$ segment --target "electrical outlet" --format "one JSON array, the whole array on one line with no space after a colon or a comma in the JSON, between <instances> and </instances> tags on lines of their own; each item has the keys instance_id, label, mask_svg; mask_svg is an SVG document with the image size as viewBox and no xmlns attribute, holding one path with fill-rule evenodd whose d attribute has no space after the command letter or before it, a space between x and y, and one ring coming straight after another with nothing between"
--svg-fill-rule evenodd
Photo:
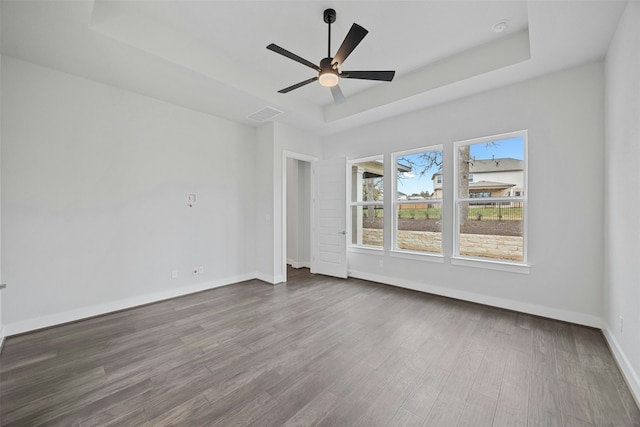
<instances>
[{"instance_id":1,"label":"electrical outlet","mask_svg":"<svg viewBox=\"0 0 640 427\"><path fill-rule=\"evenodd\" d=\"M178 270L172 270L171 273L171 278L174 279L178 277Z\"/></svg>"},{"instance_id":2,"label":"electrical outlet","mask_svg":"<svg viewBox=\"0 0 640 427\"><path fill-rule=\"evenodd\" d=\"M619 323L620 331L622 334L623 330L624 323L623 321L623 317L621 316L619 316Z\"/></svg>"},{"instance_id":3,"label":"electrical outlet","mask_svg":"<svg viewBox=\"0 0 640 427\"><path fill-rule=\"evenodd\" d=\"M194 276L199 274L199 269L198 267L194 267L192 271L192 273Z\"/></svg>"},{"instance_id":4,"label":"electrical outlet","mask_svg":"<svg viewBox=\"0 0 640 427\"><path fill-rule=\"evenodd\" d=\"M379 260L379 267L382 268L383 266L383 260Z\"/></svg>"},{"instance_id":5,"label":"electrical outlet","mask_svg":"<svg viewBox=\"0 0 640 427\"><path fill-rule=\"evenodd\" d=\"M199 266L198 269L199 270L199 274L203 274L204 270L204 267L203 266Z\"/></svg>"}]
</instances>

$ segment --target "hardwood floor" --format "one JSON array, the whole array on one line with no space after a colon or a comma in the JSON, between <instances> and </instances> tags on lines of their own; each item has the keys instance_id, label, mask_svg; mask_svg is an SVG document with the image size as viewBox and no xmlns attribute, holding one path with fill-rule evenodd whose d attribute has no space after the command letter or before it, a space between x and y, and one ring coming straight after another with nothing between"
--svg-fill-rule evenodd
<instances>
[{"instance_id":1,"label":"hardwood floor","mask_svg":"<svg viewBox=\"0 0 640 427\"><path fill-rule=\"evenodd\" d=\"M345 280L310 275L307 270L290 270L288 284L273 286L251 281L6 339L0 362L0 419L5 426L290 426L310 425L333 426L640 426L640 414L599 330L353 279Z\"/></svg>"}]
</instances>

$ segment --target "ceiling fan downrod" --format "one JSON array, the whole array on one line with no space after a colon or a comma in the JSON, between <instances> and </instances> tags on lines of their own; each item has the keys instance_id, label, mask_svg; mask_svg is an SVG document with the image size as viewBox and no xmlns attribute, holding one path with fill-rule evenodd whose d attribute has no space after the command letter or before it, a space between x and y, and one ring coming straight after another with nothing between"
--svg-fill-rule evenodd
<instances>
[{"instance_id":1,"label":"ceiling fan downrod","mask_svg":"<svg viewBox=\"0 0 640 427\"><path fill-rule=\"evenodd\" d=\"M331 24L335 22L336 20L336 11L333 9L329 8L324 11L324 22L328 24L328 44L327 57L331 58Z\"/></svg>"}]
</instances>

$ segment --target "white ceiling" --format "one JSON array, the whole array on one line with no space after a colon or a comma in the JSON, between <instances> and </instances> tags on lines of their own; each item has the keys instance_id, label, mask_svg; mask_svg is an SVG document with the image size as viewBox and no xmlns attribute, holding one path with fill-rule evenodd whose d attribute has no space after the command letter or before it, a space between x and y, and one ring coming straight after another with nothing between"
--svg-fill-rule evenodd
<instances>
[{"instance_id":1,"label":"white ceiling","mask_svg":"<svg viewBox=\"0 0 640 427\"><path fill-rule=\"evenodd\" d=\"M190 108L252 125L259 124L246 117L268 105L284 112L273 119L325 134L329 134L380 119L603 58L627 0L394 1L316 0L293 1L111 0L1 0L2 53ZM313 70L266 49L272 42L317 64L327 53L327 26L323 21L323 10L330 6L337 11L337 21L332 26L332 55L337 49L354 21L370 32L345 62L343 70L397 70L393 83L349 79L340 82L348 102L334 105L329 90L313 83L283 95L276 91L316 75ZM493 33L491 26L507 18L510 27L502 33Z\"/></svg>"}]
</instances>

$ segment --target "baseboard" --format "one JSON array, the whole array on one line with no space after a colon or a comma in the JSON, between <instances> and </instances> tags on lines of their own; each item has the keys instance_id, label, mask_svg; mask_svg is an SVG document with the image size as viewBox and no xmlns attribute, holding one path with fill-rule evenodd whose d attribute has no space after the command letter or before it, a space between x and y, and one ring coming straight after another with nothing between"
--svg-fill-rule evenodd
<instances>
[{"instance_id":1,"label":"baseboard","mask_svg":"<svg viewBox=\"0 0 640 427\"><path fill-rule=\"evenodd\" d=\"M627 384L629 387L638 407L640 407L640 378L637 372L635 371L625 353L622 349L615 337L610 331L610 329L608 325L602 329L606 340L610 348Z\"/></svg>"},{"instance_id":2,"label":"baseboard","mask_svg":"<svg viewBox=\"0 0 640 427\"><path fill-rule=\"evenodd\" d=\"M288 259L287 264L291 265L291 267L295 269L304 268L310 268L310 262L306 261L299 262L297 261L289 260Z\"/></svg>"},{"instance_id":3,"label":"baseboard","mask_svg":"<svg viewBox=\"0 0 640 427\"><path fill-rule=\"evenodd\" d=\"M5 338L5 336L4 327L0 327L0 354L1 354L3 349Z\"/></svg>"},{"instance_id":4,"label":"baseboard","mask_svg":"<svg viewBox=\"0 0 640 427\"><path fill-rule=\"evenodd\" d=\"M260 280L269 284L276 284L282 281L281 277L279 281L277 276L276 276L259 273L256 273L255 276L256 279Z\"/></svg>"},{"instance_id":5,"label":"baseboard","mask_svg":"<svg viewBox=\"0 0 640 427\"><path fill-rule=\"evenodd\" d=\"M156 302L216 288L248 280L255 279L255 273L250 273L216 280L145 295L129 298L68 311L12 323L8 323L4 325L4 331L7 337L14 335L75 321Z\"/></svg>"},{"instance_id":6,"label":"baseboard","mask_svg":"<svg viewBox=\"0 0 640 427\"><path fill-rule=\"evenodd\" d=\"M602 318L596 316L568 311L490 296L438 286L407 280L400 279L393 277L383 276L366 272L349 270L349 276L356 278L438 295L467 301L516 311L587 326L601 329L603 324Z\"/></svg>"}]
</instances>

